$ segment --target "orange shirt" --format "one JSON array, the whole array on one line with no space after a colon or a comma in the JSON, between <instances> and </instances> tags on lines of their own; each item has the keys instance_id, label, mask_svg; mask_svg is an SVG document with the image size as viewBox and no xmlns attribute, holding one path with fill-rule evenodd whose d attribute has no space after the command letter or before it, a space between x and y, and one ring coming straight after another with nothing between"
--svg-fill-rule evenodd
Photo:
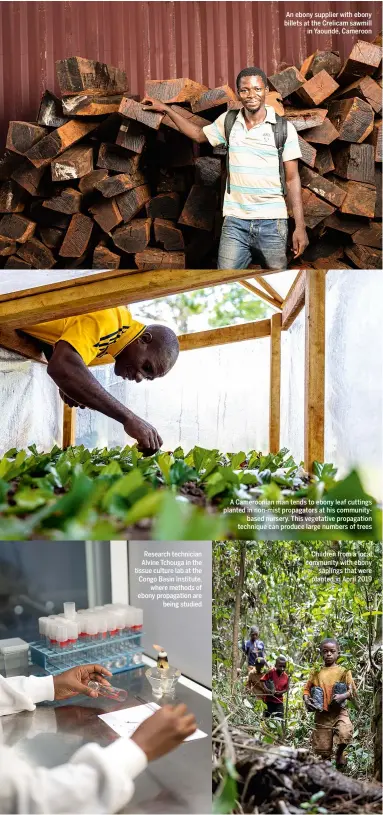
<instances>
[{"instance_id":1,"label":"orange shirt","mask_svg":"<svg viewBox=\"0 0 383 815\"><path fill-rule=\"evenodd\" d=\"M335 664L331 666L324 666L317 672L313 672L310 676L304 688L303 695L310 695L310 691L313 686L319 686L323 691L324 697L323 710L327 711L332 700L333 689L335 682L344 682L347 686L351 685L353 694L355 694L356 690L351 671L345 669L341 666Z\"/></svg>"}]
</instances>

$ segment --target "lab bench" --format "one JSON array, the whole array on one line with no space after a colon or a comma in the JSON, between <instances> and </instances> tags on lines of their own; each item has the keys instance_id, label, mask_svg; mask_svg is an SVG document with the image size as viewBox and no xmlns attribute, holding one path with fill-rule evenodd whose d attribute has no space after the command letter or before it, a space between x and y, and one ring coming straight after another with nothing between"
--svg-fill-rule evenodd
<instances>
[{"instance_id":1,"label":"lab bench","mask_svg":"<svg viewBox=\"0 0 383 815\"><path fill-rule=\"evenodd\" d=\"M99 714L114 711L147 702L162 705L169 701L165 696L159 701L153 698L150 686L145 676L145 668L113 676L113 685L128 690L128 698L120 704L102 697L94 699L83 695L59 702L39 704L34 712L25 711L2 718L3 740L31 764L52 768L68 761L76 750L86 743L95 742L105 747L120 737L99 718ZM136 779L134 796L120 812L124 813L182 815L189 813L200 815L208 815L212 810L211 778L211 701L183 684L178 683L174 702L185 703L196 718L198 726L208 737L185 743L169 754L149 764L146 770ZM38 669L32 673L42 673Z\"/></svg>"}]
</instances>

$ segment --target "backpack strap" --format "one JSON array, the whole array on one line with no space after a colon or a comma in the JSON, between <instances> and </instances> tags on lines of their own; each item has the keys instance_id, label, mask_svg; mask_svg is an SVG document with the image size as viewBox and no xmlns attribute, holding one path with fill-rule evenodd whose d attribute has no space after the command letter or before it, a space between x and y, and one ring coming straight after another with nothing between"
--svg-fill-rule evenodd
<instances>
[{"instance_id":1,"label":"backpack strap","mask_svg":"<svg viewBox=\"0 0 383 815\"><path fill-rule=\"evenodd\" d=\"M224 123L224 130L226 143L227 147L226 158L227 189L227 190L230 195L230 180L229 157L229 144L230 134L235 122L239 112L239 110L232 109L227 112Z\"/></svg>"},{"instance_id":2,"label":"backpack strap","mask_svg":"<svg viewBox=\"0 0 383 815\"><path fill-rule=\"evenodd\" d=\"M287 120L276 113L276 123L271 125L272 127L275 141L275 145L278 151L280 178L284 196L286 196L287 192L285 173L283 159L283 153L284 147L287 137Z\"/></svg>"}]
</instances>

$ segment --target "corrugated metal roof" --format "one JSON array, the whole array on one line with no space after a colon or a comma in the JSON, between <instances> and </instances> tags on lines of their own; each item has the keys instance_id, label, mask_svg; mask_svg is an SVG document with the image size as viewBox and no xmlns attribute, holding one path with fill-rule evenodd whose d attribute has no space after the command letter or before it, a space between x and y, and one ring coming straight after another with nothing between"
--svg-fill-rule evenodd
<instances>
[{"instance_id":1,"label":"corrugated metal roof","mask_svg":"<svg viewBox=\"0 0 383 815\"><path fill-rule=\"evenodd\" d=\"M327 4L320 2L223 2L83 2L0 2L0 139L3 144L9 120L34 120L44 88L58 91L55 73L55 60L75 55L110 63L126 70L131 92L143 94L146 78L189 77L212 87L228 82L233 87L236 75L245 65L257 64L269 74L277 70L281 63L300 65L306 56L318 48L336 48L346 57L357 37L336 35L322 36L308 34L305 27L284 27L285 12L327 10ZM374 35L379 30L381 3L331 2L331 10L358 12L364 8L372 13Z\"/></svg>"}]
</instances>

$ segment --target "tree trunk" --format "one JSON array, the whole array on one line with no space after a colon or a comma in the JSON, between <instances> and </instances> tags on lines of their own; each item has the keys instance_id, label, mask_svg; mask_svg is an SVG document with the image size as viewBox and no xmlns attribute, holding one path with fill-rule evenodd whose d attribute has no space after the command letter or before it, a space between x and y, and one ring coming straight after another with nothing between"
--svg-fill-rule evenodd
<instances>
[{"instance_id":1,"label":"tree trunk","mask_svg":"<svg viewBox=\"0 0 383 815\"><path fill-rule=\"evenodd\" d=\"M381 783L382 779L382 677L380 661L380 654L382 646L382 615L378 613L377 618L375 638L372 650L373 665L372 663L373 677L374 700L372 724L372 728L374 748L374 778Z\"/></svg>"},{"instance_id":2,"label":"tree trunk","mask_svg":"<svg viewBox=\"0 0 383 815\"><path fill-rule=\"evenodd\" d=\"M246 553L245 544L239 544L239 573L237 585L235 602L233 626L232 653L232 663L231 686L234 687L234 684L237 679L238 657L238 645L239 623L244 582Z\"/></svg>"}]
</instances>

